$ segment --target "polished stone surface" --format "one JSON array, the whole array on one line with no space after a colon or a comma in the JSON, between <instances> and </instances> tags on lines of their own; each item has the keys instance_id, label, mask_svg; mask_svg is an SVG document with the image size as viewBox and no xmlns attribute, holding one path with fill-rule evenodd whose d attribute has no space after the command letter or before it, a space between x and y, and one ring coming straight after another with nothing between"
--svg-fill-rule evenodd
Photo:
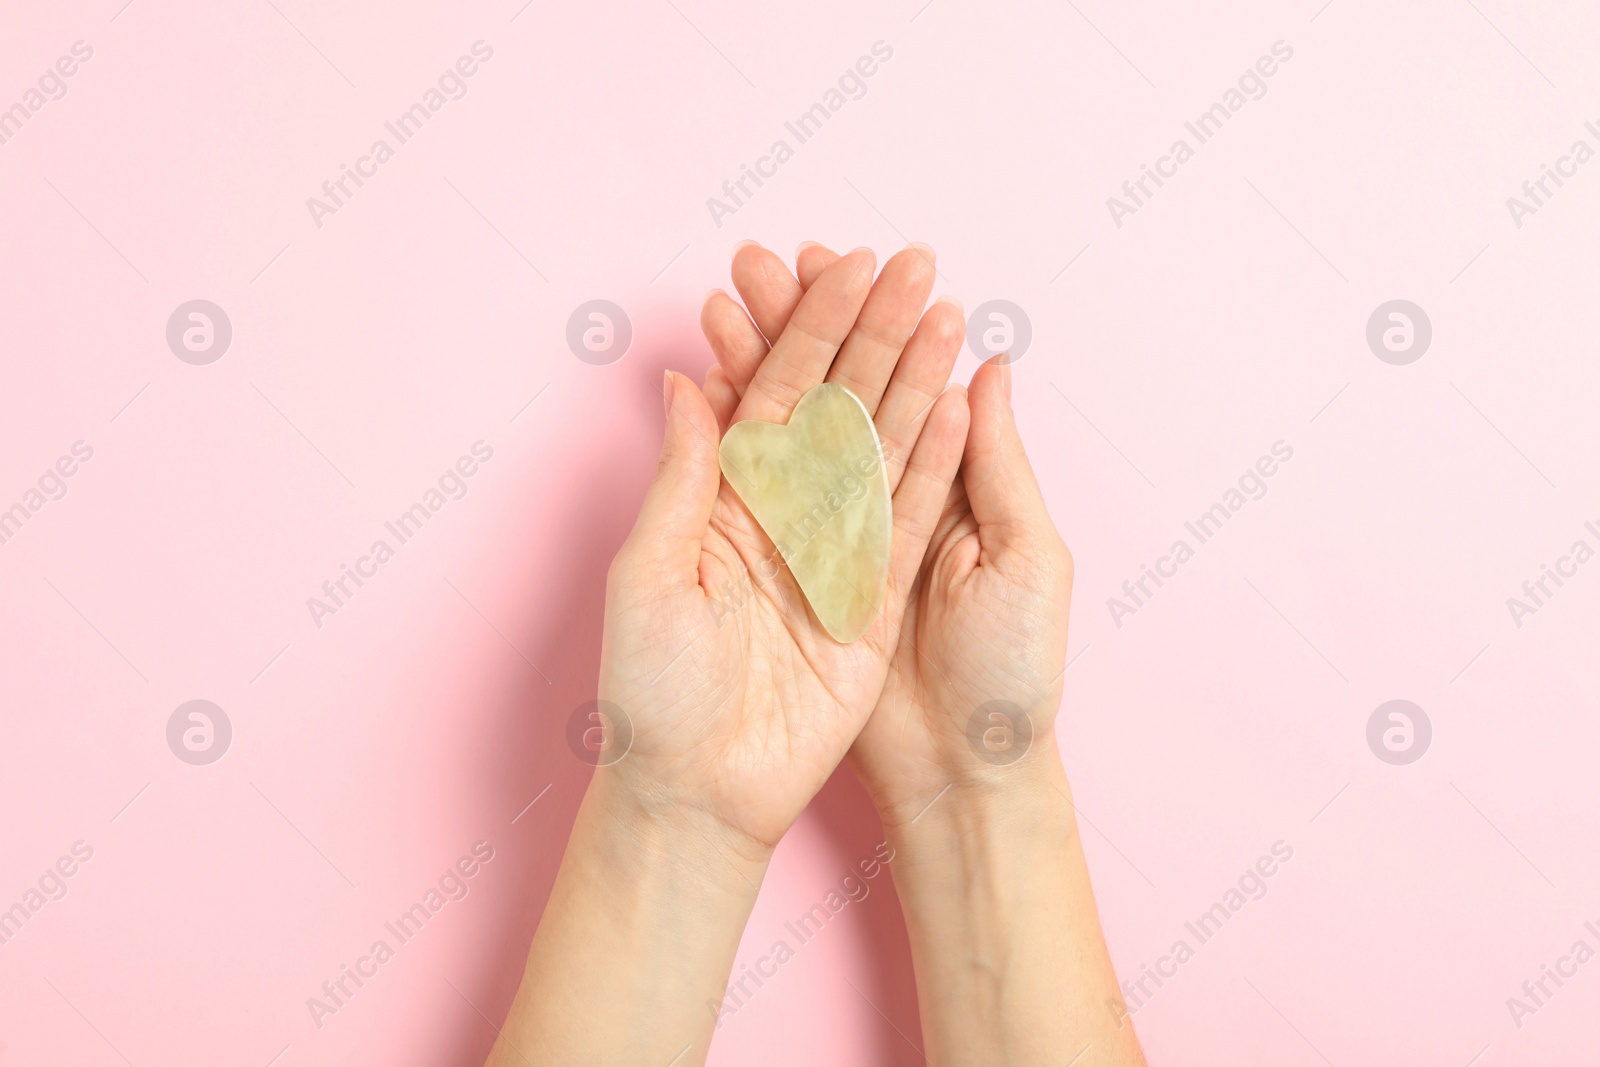
<instances>
[{"instance_id":1,"label":"polished stone surface","mask_svg":"<svg viewBox=\"0 0 1600 1067\"><path fill-rule=\"evenodd\" d=\"M836 640L847 643L861 637L881 608L886 589L892 530L892 506L882 448L870 415L859 399L844 386L825 382L804 394L786 426L745 420L728 428L720 448L721 471L778 549L823 628Z\"/></svg>"}]
</instances>

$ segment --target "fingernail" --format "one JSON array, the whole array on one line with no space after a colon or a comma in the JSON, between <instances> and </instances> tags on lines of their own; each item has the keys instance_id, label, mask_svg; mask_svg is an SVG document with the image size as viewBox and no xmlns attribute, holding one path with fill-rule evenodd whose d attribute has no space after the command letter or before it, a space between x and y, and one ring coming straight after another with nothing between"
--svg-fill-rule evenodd
<instances>
[{"instance_id":1,"label":"fingernail","mask_svg":"<svg viewBox=\"0 0 1600 1067\"><path fill-rule=\"evenodd\" d=\"M704 304L710 301L714 296L726 292L719 287L713 287L705 293L702 302Z\"/></svg>"},{"instance_id":2,"label":"fingernail","mask_svg":"<svg viewBox=\"0 0 1600 1067\"><path fill-rule=\"evenodd\" d=\"M953 296L947 294L939 296L934 302L937 304L942 303L950 305L965 319L964 306L960 300Z\"/></svg>"},{"instance_id":3,"label":"fingernail","mask_svg":"<svg viewBox=\"0 0 1600 1067\"><path fill-rule=\"evenodd\" d=\"M909 243L907 248L921 253L931 262L936 261L936 252L930 245L920 242Z\"/></svg>"},{"instance_id":4,"label":"fingernail","mask_svg":"<svg viewBox=\"0 0 1600 1067\"><path fill-rule=\"evenodd\" d=\"M675 374L670 370L665 370L664 374L662 391L664 400L664 416L670 418L673 396L675 389Z\"/></svg>"},{"instance_id":5,"label":"fingernail","mask_svg":"<svg viewBox=\"0 0 1600 1067\"><path fill-rule=\"evenodd\" d=\"M796 250L795 257L798 260L800 256L804 253L806 249L813 247L820 247L818 242L806 240L800 243Z\"/></svg>"},{"instance_id":6,"label":"fingernail","mask_svg":"<svg viewBox=\"0 0 1600 1067\"><path fill-rule=\"evenodd\" d=\"M753 246L760 247L759 242L749 239L738 242L734 247L732 251L732 256L736 256L744 248L748 246Z\"/></svg>"}]
</instances>

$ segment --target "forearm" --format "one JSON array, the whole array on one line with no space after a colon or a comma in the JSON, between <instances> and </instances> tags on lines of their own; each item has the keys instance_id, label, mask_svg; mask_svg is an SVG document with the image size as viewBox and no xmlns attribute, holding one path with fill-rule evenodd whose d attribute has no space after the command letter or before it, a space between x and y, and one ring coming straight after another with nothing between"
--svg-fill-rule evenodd
<instances>
[{"instance_id":1,"label":"forearm","mask_svg":"<svg viewBox=\"0 0 1600 1067\"><path fill-rule=\"evenodd\" d=\"M894 874L910 937L927 1058L937 1064L1127 1067L1144 1063L1130 1024L1117 1008L1121 1000L1099 924L1066 779L1053 743L1045 742L1017 764L983 782L959 781L921 814L884 812L895 854Z\"/></svg>"},{"instance_id":2,"label":"forearm","mask_svg":"<svg viewBox=\"0 0 1600 1067\"><path fill-rule=\"evenodd\" d=\"M682 809L647 810L601 768L587 792L530 952L524 978L487 1067L578 1063L601 1065L669 1064L684 1067L703 1063L732 961L766 867L763 851L726 838L725 831Z\"/></svg>"}]
</instances>

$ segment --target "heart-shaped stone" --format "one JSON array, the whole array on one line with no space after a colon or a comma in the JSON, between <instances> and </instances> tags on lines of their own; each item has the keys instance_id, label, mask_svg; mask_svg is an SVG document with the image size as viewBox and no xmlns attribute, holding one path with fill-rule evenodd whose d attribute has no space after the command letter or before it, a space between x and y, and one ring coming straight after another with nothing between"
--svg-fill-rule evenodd
<instances>
[{"instance_id":1,"label":"heart-shaped stone","mask_svg":"<svg viewBox=\"0 0 1600 1067\"><path fill-rule=\"evenodd\" d=\"M719 452L721 471L778 549L823 628L835 640L845 644L862 636L880 610L886 590L892 530L892 505L882 446L868 410L854 394L841 385L826 382L809 390L800 400L786 425L746 420L732 425L724 435Z\"/></svg>"}]
</instances>

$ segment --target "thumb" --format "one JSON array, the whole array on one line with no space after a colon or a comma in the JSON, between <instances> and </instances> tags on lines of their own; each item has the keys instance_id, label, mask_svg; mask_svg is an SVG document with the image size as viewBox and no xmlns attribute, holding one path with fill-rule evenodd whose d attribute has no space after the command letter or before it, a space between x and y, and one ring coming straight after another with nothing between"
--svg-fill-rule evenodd
<instances>
[{"instance_id":1,"label":"thumb","mask_svg":"<svg viewBox=\"0 0 1600 1067\"><path fill-rule=\"evenodd\" d=\"M666 431L660 461L625 550L635 561L661 570L661 576L674 583L698 582L698 566L702 544L721 480L717 446L718 428L716 417L703 394L688 377L667 370L662 390L666 404Z\"/></svg>"},{"instance_id":2,"label":"thumb","mask_svg":"<svg viewBox=\"0 0 1600 1067\"><path fill-rule=\"evenodd\" d=\"M972 513L979 526L980 544L989 551L1002 551L1036 542L1044 530L1053 530L1045 502L1022 445L1010 403L1011 366L994 361L984 363L975 374L969 388L970 423L962 464L963 479Z\"/></svg>"}]
</instances>

